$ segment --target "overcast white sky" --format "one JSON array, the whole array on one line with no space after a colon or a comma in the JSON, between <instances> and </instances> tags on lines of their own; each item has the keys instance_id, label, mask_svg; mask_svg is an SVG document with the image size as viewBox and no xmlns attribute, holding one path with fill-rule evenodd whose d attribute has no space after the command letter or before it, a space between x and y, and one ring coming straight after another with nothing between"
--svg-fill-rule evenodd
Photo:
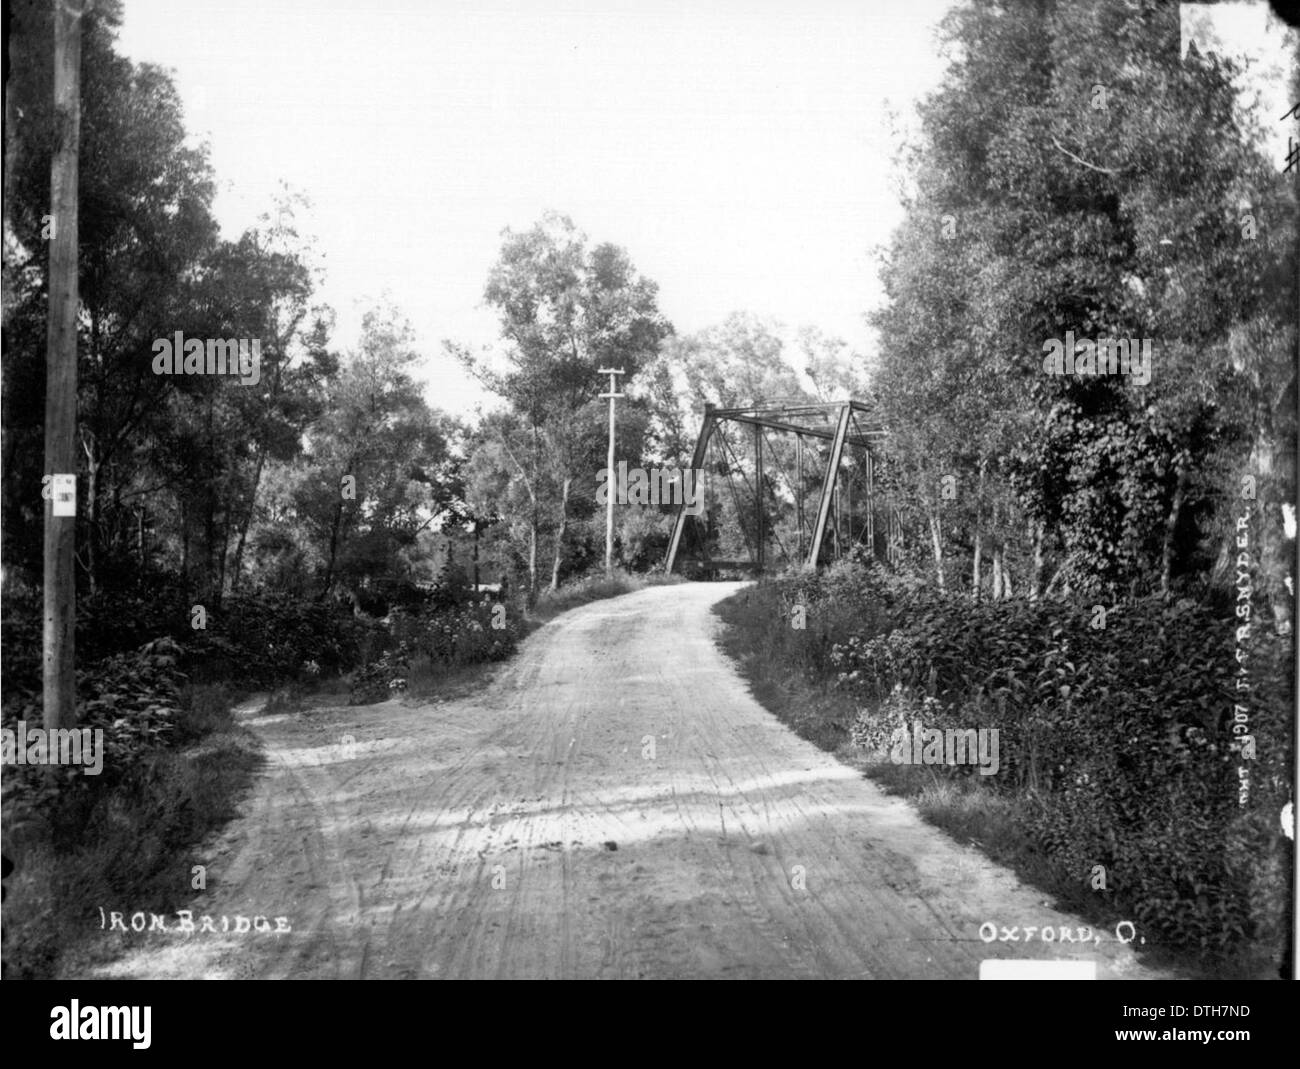
<instances>
[{"instance_id":1,"label":"overcast white sky","mask_svg":"<svg viewBox=\"0 0 1300 1069\"><path fill-rule=\"evenodd\" d=\"M442 337L479 345L496 340L495 320L482 304L482 290L506 226L526 229L549 207L567 213L593 242L610 241L627 248L639 270L659 283L661 308L680 332L697 330L743 308L796 325L808 322L865 349L868 335L862 316L877 292L870 250L898 221L885 102L904 114L941 73L931 33L948 0L782 0L528 0L221 0L126 0L120 47L129 57L173 67L192 131L209 140L219 187L216 215L232 238L267 208L281 178L308 194L330 275L323 295L340 313L339 342L351 343L362 307L386 290L413 320L430 361L431 401L456 411L475 395L459 369L439 359Z\"/></svg>"},{"instance_id":2,"label":"overcast white sky","mask_svg":"<svg viewBox=\"0 0 1300 1069\"><path fill-rule=\"evenodd\" d=\"M281 179L312 198L314 209L303 229L318 235L329 273L322 297L339 311L338 344L352 344L362 310L387 291L418 330L431 402L464 413L480 395L459 368L441 358L441 338L485 346L496 339L495 321L481 301L503 227L527 228L549 207L569 214L592 241L624 245L641 271L659 283L661 308L681 333L698 330L742 308L795 325L810 323L864 351L870 344L862 314L880 299L872 252L899 221L888 112L911 119L915 102L941 75L933 32L949 0L259 0L127 0L119 47L132 58L171 67L186 105L188 129L210 142L219 189L215 210L227 237L235 237L269 207Z\"/></svg>"}]
</instances>

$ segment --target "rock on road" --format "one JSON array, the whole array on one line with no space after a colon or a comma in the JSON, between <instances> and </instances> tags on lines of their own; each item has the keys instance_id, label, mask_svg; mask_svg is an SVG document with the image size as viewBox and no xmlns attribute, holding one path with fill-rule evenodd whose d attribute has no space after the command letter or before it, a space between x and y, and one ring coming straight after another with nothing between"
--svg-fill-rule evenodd
<instances>
[{"instance_id":1,"label":"rock on road","mask_svg":"<svg viewBox=\"0 0 1300 1069\"><path fill-rule=\"evenodd\" d=\"M420 704L399 699L364 707L323 706L271 717L247 707L242 717L264 741L269 761L237 818L207 851L208 890L191 905L197 915L288 916L290 934L132 934L124 955L91 973L104 978L977 978L982 958L1083 958L1096 961L1099 978L1156 978L1107 927L1097 926L1100 943L1024 941L1026 927L1078 930L1086 921L1047 907L1044 894L923 822L914 809L786 729L756 702L714 637L722 626L710 607L742 583L659 586L569 611L535 632L472 698ZM1016 930L1017 942L981 940L983 922Z\"/></svg>"}]
</instances>

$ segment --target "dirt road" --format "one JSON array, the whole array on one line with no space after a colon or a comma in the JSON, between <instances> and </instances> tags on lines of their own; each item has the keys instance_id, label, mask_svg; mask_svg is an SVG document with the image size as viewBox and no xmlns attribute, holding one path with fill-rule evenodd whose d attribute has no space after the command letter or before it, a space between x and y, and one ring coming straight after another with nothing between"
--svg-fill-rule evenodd
<instances>
[{"instance_id":1,"label":"dirt road","mask_svg":"<svg viewBox=\"0 0 1300 1069\"><path fill-rule=\"evenodd\" d=\"M1101 942L1078 943L1083 920L1048 908L1041 893L920 821L914 810L787 730L756 703L712 637L720 625L709 608L738 584L693 584L649 589L568 612L534 634L473 700L312 709L286 716L243 715L266 742L270 764L238 818L210 851L207 892L192 904L196 917L283 916L290 933L131 933L129 951L99 977L508 978L976 978L984 958L1082 958L1096 961L1099 977L1153 977L1116 938L1115 927L1096 929ZM980 938L984 923L997 927L994 942Z\"/></svg>"}]
</instances>

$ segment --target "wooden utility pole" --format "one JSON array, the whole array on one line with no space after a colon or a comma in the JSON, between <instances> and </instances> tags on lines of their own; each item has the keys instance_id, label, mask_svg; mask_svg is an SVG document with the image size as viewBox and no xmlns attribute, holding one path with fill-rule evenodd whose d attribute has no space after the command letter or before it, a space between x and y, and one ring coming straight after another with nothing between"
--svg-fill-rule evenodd
<instances>
[{"instance_id":1,"label":"wooden utility pole","mask_svg":"<svg viewBox=\"0 0 1300 1069\"><path fill-rule=\"evenodd\" d=\"M766 536L764 528L764 468L762 426L756 423L754 427L755 469L755 498L756 562L759 572L763 571L765 560L765 546Z\"/></svg>"},{"instance_id":2,"label":"wooden utility pole","mask_svg":"<svg viewBox=\"0 0 1300 1069\"><path fill-rule=\"evenodd\" d=\"M612 555L614 499L616 486L615 459L615 407L616 399L625 396L617 392L617 376L625 373L624 369L603 368L597 373L610 375L609 393L597 395L609 399L609 438L607 460L608 478L607 485L608 489L607 500L605 569L606 578L612 578Z\"/></svg>"},{"instance_id":3,"label":"wooden utility pole","mask_svg":"<svg viewBox=\"0 0 1300 1069\"><path fill-rule=\"evenodd\" d=\"M75 480L68 495L65 480L76 473L75 437L77 392L78 230L78 166L80 111L81 18L90 0L75 8L68 0L51 0L54 13L54 95L55 141L51 175L51 224L48 288L49 292L45 429L45 471L51 485L44 516L43 724L48 729L73 726L76 722L75 689Z\"/></svg>"},{"instance_id":4,"label":"wooden utility pole","mask_svg":"<svg viewBox=\"0 0 1300 1069\"><path fill-rule=\"evenodd\" d=\"M479 559L479 545L481 525L481 521L476 518L472 523L474 540L473 543L473 578L475 599L476 601L479 593L480 580Z\"/></svg>"}]
</instances>

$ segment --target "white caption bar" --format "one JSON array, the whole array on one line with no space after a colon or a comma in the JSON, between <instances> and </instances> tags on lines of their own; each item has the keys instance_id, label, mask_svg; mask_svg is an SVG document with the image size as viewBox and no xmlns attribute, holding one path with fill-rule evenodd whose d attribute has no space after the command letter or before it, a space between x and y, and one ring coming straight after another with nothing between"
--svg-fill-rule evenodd
<instances>
[{"instance_id":1,"label":"white caption bar","mask_svg":"<svg viewBox=\"0 0 1300 1069\"><path fill-rule=\"evenodd\" d=\"M1062 960L987 959L980 962L979 980L1096 980L1096 961L1067 959Z\"/></svg>"}]
</instances>

